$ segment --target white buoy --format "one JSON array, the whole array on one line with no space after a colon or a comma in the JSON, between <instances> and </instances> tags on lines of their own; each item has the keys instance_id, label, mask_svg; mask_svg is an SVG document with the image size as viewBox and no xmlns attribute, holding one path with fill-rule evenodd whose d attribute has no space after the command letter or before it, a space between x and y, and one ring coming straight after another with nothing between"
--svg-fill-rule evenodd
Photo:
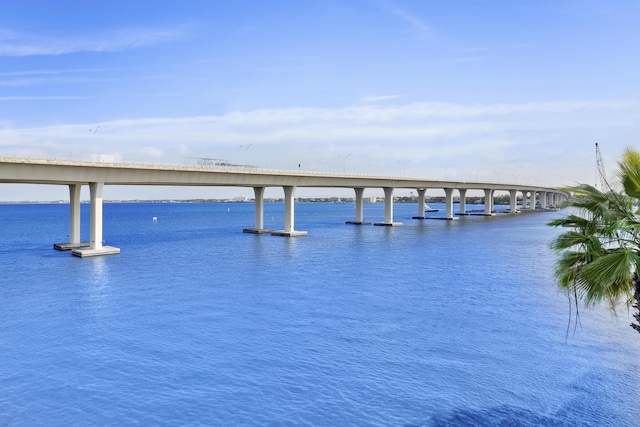
<instances>
[{"instance_id":1,"label":"white buoy","mask_svg":"<svg viewBox=\"0 0 640 427\"><path fill-rule=\"evenodd\" d=\"M152 217L152 221L154 224L157 223L158 220L157 217L153 216L155 217Z\"/></svg>"}]
</instances>

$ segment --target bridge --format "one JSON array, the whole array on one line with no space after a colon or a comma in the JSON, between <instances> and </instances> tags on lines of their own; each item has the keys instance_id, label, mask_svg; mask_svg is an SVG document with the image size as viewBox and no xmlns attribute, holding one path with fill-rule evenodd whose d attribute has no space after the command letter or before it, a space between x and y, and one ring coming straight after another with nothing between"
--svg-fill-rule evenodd
<instances>
[{"instance_id":1,"label":"bridge","mask_svg":"<svg viewBox=\"0 0 640 427\"><path fill-rule=\"evenodd\" d=\"M481 215L493 216L493 197L495 191L507 191L510 196L510 213L517 213L517 192L522 193L523 208L535 209L537 205L543 209L558 204L569 196L556 188L507 183L454 181L297 171L276 171L237 167L232 168L220 166L179 166L56 160L0 157L0 183L17 183L63 185L70 187L70 220L69 242L57 243L53 246L60 250L71 250L73 254L82 257L120 253L119 247L103 246L102 228L103 222L103 189L105 185L208 186L243 187L253 187L255 210L253 227L244 229L246 233L268 233L281 236L303 236L308 232L294 229L294 194L297 187L330 188L352 188L355 192L355 218L345 222L349 224L372 224L363 218L363 196L365 188L382 188L384 192L384 220L373 224L381 226L397 226L402 224L393 220L393 193L395 189L412 189L417 191L418 198L416 219L426 219L424 210L426 189L443 189L445 194L445 215L441 219L456 220L453 209L454 191L459 195L459 211L456 215L473 214L466 211L466 193L470 190L484 190L484 210ZM263 218L264 192L267 187L282 187L284 192L284 226L282 230L265 229ZM82 185L88 185L90 190L90 242L80 242L80 195Z\"/></svg>"}]
</instances>

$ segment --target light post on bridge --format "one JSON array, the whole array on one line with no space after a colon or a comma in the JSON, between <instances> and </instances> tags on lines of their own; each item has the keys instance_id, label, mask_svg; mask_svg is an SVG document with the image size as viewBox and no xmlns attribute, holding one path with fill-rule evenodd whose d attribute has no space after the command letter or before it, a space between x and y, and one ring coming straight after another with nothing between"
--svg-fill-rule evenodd
<instances>
[{"instance_id":1,"label":"light post on bridge","mask_svg":"<svg viewBox=\"0 0 640 427\"><path fill-rule=\"evenodd\" d=\"M440 166L445 169L444 179L447 180L448 178L448 170L451 166L452 165L449 165L445 166Z\"/></svg>"},{"instance_id":2,"label":"light post on bridge","mask_svg":"<svg viewBox=\"0 0 640 427\"><path fill-rule=\"evenodd\" d=\"M343 173L346 173L346 162L347 158L351 156L351 153L349 154L345 156L344 155L343 162Z\"/></svg>"},{"instance_id":3,"label":"light post on bridge","mask_svg":"<svg viewBox=\"0 0 640 427\"><path fill-rule=\"evenodd\" d=\"M244 166L246 169L247 165L247 152L249 148L254 144L250 143L245 147L244 154ZM243 147L243 145L239 146L242 147Z\"/></svg>"},{"instance_id":4,"label":"light post on bridge","mask_svg":"<svg viewBox=\"0 0 640 427\"><path fill-rule=\"evenodd\" d=\"M404 161L399 161L403 166L403 177L406 177L406 166L410 161L411 160L408 160Z\"/></svg>"}]
</instances>

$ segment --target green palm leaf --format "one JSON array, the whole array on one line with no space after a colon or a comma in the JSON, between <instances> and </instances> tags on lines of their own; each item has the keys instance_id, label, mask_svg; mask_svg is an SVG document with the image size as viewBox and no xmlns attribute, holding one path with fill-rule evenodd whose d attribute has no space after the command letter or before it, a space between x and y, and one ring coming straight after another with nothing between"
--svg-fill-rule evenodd
<instances>
[{"instance_id":1,"label":"green palm leaf","mask_svg":"<svg viewBox=\"0 0 640 427\"><path fill-rule=\"evenodd\" d=\"M640 289L636 290L634 279L640 270L640 210L637 203L640 198L640 153L628 149L619 163L620 170L617 175L620 180L619 187L625 192L617 191L615 185L603 190L585 184L564 188L573 195L566 204L571 213L563 218L550 221L549 226L570 227L558 236L551 245L558 255L554 272L560 287L566 290L569 296L590 305L603 301L608 301L612 310L622 298L629 305L634 298L638 299ZM639 333L640 325L632 325ZM640 312L634 317L640 321Z\"/></svg>"},{"instance_id":2,"label":"green palm leaf","mask_svg":"<svg viewBox=\"0 0 640 427\"><path fill-rule=\"evenodd\" d=\"M618 162L620 169L619 176L626 194L634 198L640 198L640 153L639 153L628 148L623 155L622 160Z\"/></svg>"},{"instance_id":3,"label":"green palm leaf","mask_svg":"<svg viewBox=\"0 0 640 427\"><path fill-rule=\"evenodd\" d=\"M624 296L629 300L632 284L633 272L640 261L640 257L628 248L624 250L617 250L606 255L597 258L579 270L576 279L579 288L585 291L586 303L591 304L596 303L604 299L616 302L620 297Z\"/></svg>"}]
</instances>

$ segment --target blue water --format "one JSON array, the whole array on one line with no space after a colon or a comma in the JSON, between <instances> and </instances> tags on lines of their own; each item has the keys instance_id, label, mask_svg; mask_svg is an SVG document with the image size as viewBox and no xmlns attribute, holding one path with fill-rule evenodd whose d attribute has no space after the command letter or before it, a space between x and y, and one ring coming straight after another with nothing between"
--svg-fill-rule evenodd
<instances>
[{"instance_id":1,"label":"blue water","mask_svg":"<svg viewBox=\"0 0 640 427\"><path fill-rule=\"evenodd\" d=\"M565 340L569 309L567 297L557 290L552 277L553 256L548 243L560 231L544 225L560 213L545 213L462 218L458 221L414 221L415 205L395 205L395 220L404 222L404 227L345 226L356 215L352 204L296 203L296 229L309 231L306 237L291 238L243 234L241 228L253 226L252 204L106 204L104 208L104 243L121 248L121 255L82 259L52 249L52 243L68 240L68 205L0 205L0 425L51 426L81 425L402 426L638 426L637 403L640 399L640 336L629 327L630 317L624 308L614 318L605 307L581 311L581 326ZM264 226L283 227L283 205L266 204ZM365 206L365 220L380 221L384 215L383 204ZM83 237L88 238L88 208L83 206Z\"/></svg>"}]
</instances>

